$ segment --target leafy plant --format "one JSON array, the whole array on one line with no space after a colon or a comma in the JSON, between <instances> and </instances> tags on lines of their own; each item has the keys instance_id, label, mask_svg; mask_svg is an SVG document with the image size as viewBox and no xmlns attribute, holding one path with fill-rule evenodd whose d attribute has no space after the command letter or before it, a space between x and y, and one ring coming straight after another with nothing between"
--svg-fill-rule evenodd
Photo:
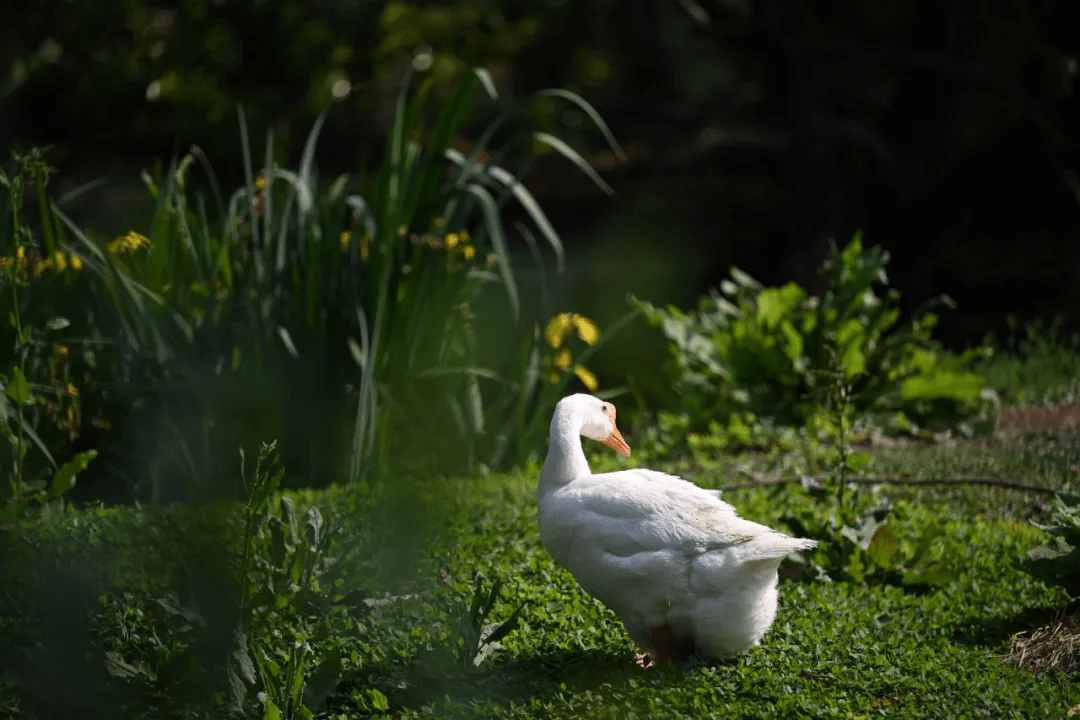
<instances>
[{"instance_id":1,"label":"leafy plant","mask_svg":"<svg viewBox=\"0 0 1080 720\"><path fill-rule=\"evenodd\" d=\"M980 406L985 380L969 369L977 351L949 357L930 338L937 319L928 306L951 303L944 295L919 309L908 323L899 326L898 292L890 288L882 295L875 288L886 284L887 253L879 248L864 249L859 233L841 250L835 249L821 269L827 285L822 297L813 297L795 283L768 289L738 269L689 314L672 307L662 311L646 302L632 300L652 324L661 328L669 344L668 373L675 396L667 402L688 414L692 428L703 429L711 419L725 425L733 415L751 413L757 418L771 418L779 425L802 427L815 410L809 394L815 374L829 371L832 352L841 371L852 383L851 399L857 411L878 413L910 430L909 416L918 420L960 418Z\"/></svg>"},{"instance_id":2,"label":"leafy plant","mask_svg":"<svg viewBox=\"0 0 1080 720\"><path fill-rule=\"evenodd\" d=\"M160 176L143 178L159 205L143 252L118 253L56 211L80 258L108 288L120 313L120 334L131 349L127 392L138 412L120 411L124 442L161 450L142 453L150 467L110 467L111 473L150 478L152 499L189 494L225 462L225 448L248 445L257 437L282 437L284 455L296 474L329 480L385 474L394 464L429 471L464 471L483 461L490 466L510 460L535 404L533 337L516 329L524 325L511 248L501 209L512 200L524 210L562 268L562 240L519 177L498 163L516 147L544 146L570 160L608 193L610 189L573 148L552 134L524 130L513 109L494 118L466 156L453 146L478 89L495 98L494 85L485 70L465 74L442 109L430 112L431 77L412 90L407 82L402 87L383 159L373 176L321 183L313 160L323 118L313 126L297 170L285 170L275 160L274 135L268 135L262 165L255 164L242 111L239 126L246 184L225 198L205 156L197 146ZM597 112L578 96L560 89L539 93L549 101L570 104L593 119L618 150ZM197 187L194 170L204 168L209 198ZM106 453L110 463L131 463L131 453ZM522 224L522 234L541 258L530 231Z\"/></svg>"},{"instance_id":3,"label":"leafy plant","mask_svg":"<svg viewBox=\"0 0 1080 720\"><path fill-rule=\"evenodd\" d=\"M1062 587L1073 598L1080 596L1080 494L1073 492L1060 492L1055 496L1051 524L1046 526L1032 523L1050 535L1050 541L1028 551L1025 569L1048 584Z\"/></svg>"},{"instance_id":4,"label":"leafy plant","mask_svg":"<svg viewBox=\"0 0 1080 720\"><path fill-rule=\"evenodd\" d=\"M59 274L61 284L82 268L78 257L58 248L44 203L46 184L53 169L46 164L41 149L14 156L14 169L10 173L0 170L0 185L6 190L1 217L7 220L0 231L0 295L11 301L7 319L11 335L0 331L0 340L9 340L13 357L0 360L0 436L8 442L0 444L0 491L0 523L25 519L29 509L61 496L73 487L77 476L98 455L96 450L68 453L70 443L78 436L80 408L78 387L69 380L68 347L52 340L72 323L47 303L36 302L35 286ZM25 218L26 193L33 189L42 208L40 238ZM37 457L29 457L32 445Z\"/></svg>"},{"instance_id":5,"label":"leafy plant","mask_svg":"<svg viewBox=\"0 0 1080 720\"><path fill-rule=\"evenodd\" d=\"M456 613L456 638L452 643L456 648L458 661L467 666L478 666L495 650L501 647L500 641L519 625L526 603L519 605L507 619L501 622L488 622L502 586L502 581L496 578L485 592L483 584L484 577L478 573L474 580L475 588L468 605L458 602Z\"/></svg>"}]
</instances>

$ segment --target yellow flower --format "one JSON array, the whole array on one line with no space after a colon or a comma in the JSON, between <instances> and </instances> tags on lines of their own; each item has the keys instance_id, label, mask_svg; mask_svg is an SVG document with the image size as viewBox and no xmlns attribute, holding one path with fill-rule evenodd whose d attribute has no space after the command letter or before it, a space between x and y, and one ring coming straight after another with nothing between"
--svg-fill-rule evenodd
<instances>
[{"instance_id":1,"label":"yellow flower","mask_svg":"<svg viewBox=\"0 0 1080 720\"><path fill-rule=\"evenodd\" d=\"M470 245L465 245L462 251L463 255L466 260L470 260L474 257L475 253L475 248Z\"/></svg>"},{"instance_id":2,"label":"yellow flower","mask_svg":"<svg viewBox=\"0 0 1080 720\"><path fill-rule=\"evenodd\" d=\"M399 237L403 238L407 235L408 230L407 226L403 225L398 228L397 233Z\"/></svg>"},{"instance_id":3,"label":"yellow flower","mask_svg":"<svg viewBox=\"0 0 1080 720\"><path fill-rule=\"evenodd\" d=\"M360 247L360 253L362 260L366 261L368 259L370 252L370 246L373 239L371 233L367 233L361 238Z\"/></svg>"},{"instance_id":4,"label":"yellow flower","mask_svg":"<svg viewBox=\"0 0 1080 720\"><path fill-rule=\"evenodd\" d=\"M255 185L257 189L261 191L265 190L267 183L265 178L261 176L255 177Z\"/></svg>"},{"instance_id":5,"label":"yellow flower","mask_svg":"<svg viewBox=\"0 0 1080 720\"><path fill-rule=\"evenodd\" d=\"M580 315L574 315L573 321L579 336L586 344L592 345L598 340L599 332L597 325L592 321Z\"/></svg>"},{"instance_id":6,"label":"yellow flower","mask_svg":"<svg viewBox=\"0 0 1080 720\"><path fill-rule=\"evenodd\" d=\"M59 273L67 269L67 258L66 254L60 251L55 251L53 255L53 264Z\"/></svg>"},{"instance_id":7,"label":"yellow flower","mask_svg":"<svg viewBox=\"0 0 1080 720\"><path fill-rule=\"evenodd\" d=\"M597 378L593 373L582 366L579 365L574 368L574 373L590 391L595 391L598 386ZM572 363L571 352L564 347L555 357L552 364L561 371L565 371ZM554 385L558 380L559 374L554 372L551 376L551 381Z\"/></svg>"},{"instance_id":8,"label":"yellow flower","mask_svg":"<svg viewBox=\"0 0 1080 720\"><path fill-rule=\"evenodd\" d=\"M598 382L596 376L585 368L579 365L575 369L575 374L590 391L595 391L598 386Z\"/></svg>"},{"instance_id":9,"label":"yellow flower","mask_svg":"<svg viewBox=\"0 0 1080 720\"><path fill-rule=\"evenodd\" d=\"M70 254L69 259L72 269L76 271L81 271L84 265L82 259L78 256L74 254Z\"/></svg>"},{"instance_id":10,"label":"yellow flower","mask_svg":"<svg viewBox=\"0 0 1080 720\"><path fill-rule=\"evenodd\" d=\"M69 356L69 348L65 345L59 344L55 346L55 351L58 356L62 358Z\"/></svg>"},{"instance_id":11,"label":"yellow flower","mask_svg":"<svg viewBox=\"0 0 1080 720\"><path fill-rule=\"evenodd\" d=\"M33 274L35 278L40 278L43 273L53 265L52 259L46 259L38 262L35 266Z\"/></svg>"},{"instance_id":12,"label":"yellow flower","mask_svg":"<svg viewBox=\"0 0 1080 720\"><path fill-rule=\"evenodd\" d=\"M132 253L143 247L149 246L150 241L146 236L134 231L129 231L126 235L116 238L108 243L107 247L110 252L115 253Z\"/></svg>"},{"instance_id":13,"label":"yellow flower","mask_svg":"<svg viewBox=\"0 0 1080 720\"><path fill-rule=\"evenodd\" d=\"M68 383L66 387L67 393L73 397L79 397L79 391L77 387L70 383Z\"/></svg>"},{"instance_id":14,"label":"yellow flower","mask_svg":"<svg viewBox=\"0 0 1080 720\"><path fill-rule=\"evenodd\" d=\"M448 233L444 239L445 245L448 250L453 250L458 244L460 239L458 233Z\"/></svg>"},{"instance_id":15,"label":"yellow flower","mask_svg":"<svg viewBox=\"0 0 1080 720\"><path fill-rule=\"evenodd\" d=\"M460 235L463 243L470 243L470 236L467 229L463 228L460 231Z\"/></svg>"},{"instance_id":16,"label":"yellow flower","mask_svg":"<svg viewBox=\"0 0 1080 720\"><path fill-rule=\"evenodd\" d=\"M593 344L597 341L599 334L598 326L589 319L575 313L562 313L552 318L545 331L545 337L550 346L555 348L561 347L571 329L576 330L578 337L589 345Z\"/></svg>"},{"instance_id":17,"label":"yellow flower","mask_svg":"<svg viewBox=\"0 0 1080 720\"><path fill-rule=\"evenodd\" d=\"M348 248L352 235L350 231L347 230L340 233L340 243L342 251Z\"/></svg>"},{"instance_id":18,"label":"yellow flower","mask_svg":"<svg viewBox=\"0 0 1080 720\"><path fill-rule=\"evenodd\" d=\"M566 313L562 313L553 317L549 322L545 330L545 337L549 345L554 348L560 348L571 325L570 314Z\"/></svg>"},{"instance_id":19,"label":"yellow flower","mask_svg":"<svg viewBox=\"0 0 1080 720\"><path fill-rule=\"evenodd\" d=\"M9 256L5 257L0 257L0 270L6 271L13 267L14 263L14 258Z\"/></svg>"}]
</instances>

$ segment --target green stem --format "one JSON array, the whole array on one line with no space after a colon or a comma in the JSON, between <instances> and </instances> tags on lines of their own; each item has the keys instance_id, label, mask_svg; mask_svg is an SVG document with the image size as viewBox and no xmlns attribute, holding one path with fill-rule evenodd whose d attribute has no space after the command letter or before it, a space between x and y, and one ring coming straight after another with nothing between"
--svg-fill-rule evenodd
<instances>
[{"instance_id":1,"label":"green stem","mask_svg":"<svg viewBox=\"0 0 1080 720\"><path fill-rule=\"evenodd\" d=\"M8 272L12 291L13 307L11 316L16 334L16 350L20 372L25 379L26 373L26 353L23 344L23 331L19 309L17 285L19 269L18 249L22 247L20 240L19 204L14 182L10 187L9 194L12 209L15 249L12 265ZM18 443L15 452L15 472L12 489L12 498L17 520L22 514L22 492L25 461L24 412L23 402L16 402L18 419L17 428Z\"/></svg>"}]
</instances>

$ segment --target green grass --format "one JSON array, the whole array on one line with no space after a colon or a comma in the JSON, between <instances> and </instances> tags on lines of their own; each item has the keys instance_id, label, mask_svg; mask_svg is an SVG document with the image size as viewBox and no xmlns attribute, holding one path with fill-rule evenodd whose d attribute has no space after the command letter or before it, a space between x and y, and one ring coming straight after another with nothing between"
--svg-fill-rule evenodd
<instances>
[{"instance_id":1,"label":"green grass","mask_svg":"<svg viewBox=\"0 0 1080 720\"><path fill-rule=\"evenodd\" d=\"M1036 322L1027 324L1021 333L1011 318L1012 334L1003 344L991 338L989 345L996 350L984 360L979 370L987 378L988 386L998 391L1005 405L1023 405L1047 402L1067 402L1077 400L1080 384L1080 334L1067 335L1060 330L1060 319L1050 323Z\"/></svg>"},{"instance_id":2,"label":"green grass","mask_svg":"<svg viewBox=\"0 0 1080 720\"><path fill-rule=\"evenodd\" d=\"M1068 599L1025 574L1018 565L1026 550L1042 542L1042 533L1023 520L979 518L963 505L933 503L930 495L903 502L895 521L900 535L938 522L934 553L954 563L957 576L943 589L917 593L887 586L785 582L777 622L760 647L730 662L702 663L671 671L641 670L633 665L634 649L612 612L582 593L569 573L556 566L542 547L537 530L533 471L515 475L417 483L405 480L377 501L352 489L291 493L298 517L317 506L326 520L344 524L330 553L341 562L316 591L253 619L252 643L279 660L295 642L309 642L314 664L338 655L342 665L313 697L316 717L789 717L1046 717L1063 715L1079 695L1075 675L1038 676L1002 663L1010 635L1049 621ZM221 713L210 691L222 688L221 660L227 654L229 584L240 535L235 512L222 504L208 508L86 510L50 518L37 529L0 534L0 554L24 561L5 563L0 626L20 650L0 666L15 685L0 684L0 709L15 705L45 718L79 709L84 717L189 717L188 708ZM478 572L505 583L489 619L503 621L524 601L524 620L478 668L460 664L458 623ZM813 501L799 487L731 492L728 498L749 518L776 525L785 513ZM722 486L732 478L713 472L695 478L701 485ZM952 468L959 469L979 454L961 449ZM1026 481L1047 478L1036 467Z\"/></svg>"}]
</instances>

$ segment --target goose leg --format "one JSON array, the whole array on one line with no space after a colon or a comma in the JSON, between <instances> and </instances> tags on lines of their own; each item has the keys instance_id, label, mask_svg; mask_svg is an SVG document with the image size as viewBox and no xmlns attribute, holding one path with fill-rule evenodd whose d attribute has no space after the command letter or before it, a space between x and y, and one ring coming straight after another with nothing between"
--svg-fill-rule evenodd
<instances>
[{"instance_id":1,"label":"goose leg","mask_svg":"<svg viewBox=\"0 0 1080 720\"><path fill-rule=\"evenodd\" d=\"M639 653L636 658L636 663L643 668L652 666L661 667L671 664L670 657L670 645L671 637L669 625L665 625L651 629L651 640L654 648L652 652Z\"/></svg>"},{"instance_id":2,"label":"goose leg","mask_svg":"<svg viewBox=\"0 0 1080 720\"><path fill-rule=\"evenodd\" d=\"M651 634L651 638L654 648L653 660L657 667L663 667L671 664L670 657L670 650L671 634L669 625L665 625L652 629Z\"/></svg>"}]
</instances>

